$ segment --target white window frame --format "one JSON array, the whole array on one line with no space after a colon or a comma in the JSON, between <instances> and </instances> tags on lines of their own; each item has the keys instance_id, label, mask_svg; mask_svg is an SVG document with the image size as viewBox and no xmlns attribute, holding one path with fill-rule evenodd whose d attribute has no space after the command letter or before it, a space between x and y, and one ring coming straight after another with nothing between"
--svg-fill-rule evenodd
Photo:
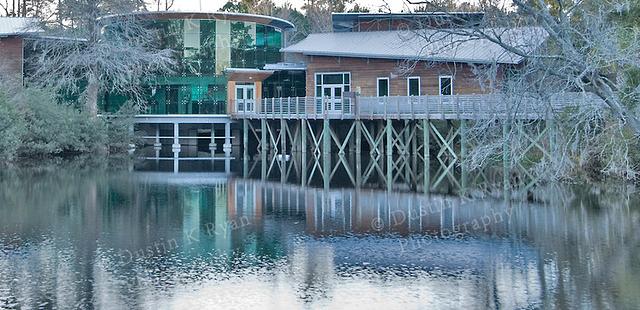
<instances>
[{"instance_id":1,"label":"white window frame","mask_svg":"<svg viewBox=\"0 0 640 310\"><path fill-rule=\"evenodd\" d=\"M449 75L440 75L439 78L439 90L438 92L440 96L450 96L448 95L443 95L442 92L442 79L449 78L451 81L450 87L451 91L451 96L455 95L454 94L454 81L453 76Z\"/></svg>"},{"instance_id":2,"label":"white window frame","mask_svg":"<svg viewBox=\"0 0 640 310\"><path fill-rule=\"evenodd\" d=\"M419 76L410 76L412 77L407 77L407 96L411 96L410 93L410 81L416 79L418 80L418 95L416 96L421 96L421 77Z\"/></svg>"},{"instance_id":3,"label":"white window frame","mask_svg":"<svg viewBox=\"0 0 640 310\"><path fill-rule=\"evenodd\" d=\"M378 77L376 81L376 97L389 97L391 92L391 88L390 81L389 77ZM380 86L379 82L382 80L386 80L387 82L387 95L385 96L380 96Z\"/></svg>"},{"instance_id":4,"label":"white window frame","mask_svg":"<svg viewBox=\"0 0 640 310\"><path fill-rule=\"evenodd\" d=\"M317 91L317 86L321 86L321 88L324 88L325 83L324 85L323 81L320 82L320 85L318 85L318 75L320 75L321 79L322 79L324 75L331 75L336 74L349 75L349 83L347 83L343 84L343 93L344 91L344 86L348 86L351 92L352 90L352 76L351 72L315 72L314 75L314 93L316 98L318 98L322 97L322 94L318 94ZM327 84L330 85L335 85L333 84ZM343 81L344 83L344 79L343 77Z\"/></svg>"}]
</instances>

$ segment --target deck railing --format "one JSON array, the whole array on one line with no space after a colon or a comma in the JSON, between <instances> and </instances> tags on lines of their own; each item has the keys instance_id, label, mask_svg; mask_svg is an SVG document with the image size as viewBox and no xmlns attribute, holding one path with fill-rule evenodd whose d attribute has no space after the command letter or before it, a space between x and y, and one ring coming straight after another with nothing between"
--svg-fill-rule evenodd
<instances>
[{"instance_id":1,"label":"deck railing","mask_svg":"<svg viewBox=\"0 0 640 310\"><path fill-rule=\"evenodd\" d=\"M256 111L239 111L232 113L235 118L312 119L423 119L478 119L510 117L532 119L546 118L555 113L570 108L603 107L602 101L593 94L579 93L560 93L544 101L523 96L517 100L508 100L505 96L498 94L441 96L348 97L339 100L324 98L309 97L267 98L262 100L256 107Z\"/></svg>"}]
</instances>

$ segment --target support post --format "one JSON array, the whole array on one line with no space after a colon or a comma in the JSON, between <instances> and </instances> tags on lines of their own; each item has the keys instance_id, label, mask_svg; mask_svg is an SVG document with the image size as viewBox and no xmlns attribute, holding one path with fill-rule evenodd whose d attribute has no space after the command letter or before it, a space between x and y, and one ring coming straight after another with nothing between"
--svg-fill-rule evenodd
<instances>
[{"instance_id":1,"label":"support post","mask_svg":"<svg viewBox=\"0 0 640 310\"><path fill-rule=\"evenodd\" d=\"M286 125L286 121L283 117L280 120L280 135L281 153L283 157L283 159L287 152L287 138Z\"/></svg>"},{"instance_id":2,"label":"support post","mask_svg":"<svg viewBox=\"0 0 640 310\"><path fill-rule=\"evenodd\" d=\"M261 122L261 179L264 180L266 179L267 169L267 136L266 119L262 117Z\"/></svg>"},{"instance_id":3,"label":"support post","mask_svg":"<svg viewBox=\"0 0 640 310\"><path fill-rule=\"evenodd\" d=\"M393 124L391 119L387 119L386 124L386 141L387 163L387 171L386 175L387 181L386 180L387 186L387 190L391 192L393 180L393 135L392 137Z\"/></svg>"},{"instance_id":4,"label":"support post","mask_svg":"<svg viewBox=\"0 0 640 310\"><path fill-rule=\"evenodd\" d=\"M329 188L331 173L331 139L330 120L325 116L324 120L323 131L323 166L324 186L325 190Z\"/></svg>"},{"instance_id":5,"label":"support post","mask_svg":"<svg viewBox=\"0 0 640 310\"><path fill-rule=\"evenodd\" d=\"M181 151L181 147L179 137L179 126L178 122L173 124L174 128L174 132L173 135L174 140L173 142L172 149L174 156L174 161L173 159L174 167L174 173L178 173L179 171L179 154Z\"/></svg>"},{"instance_id":6,"label":"support post","mask_svg":"<svg viewBox=\"0 0 640 310\"><path fill-rule=\"evenodd\" d=\"M215 153L217 146L215 142L215 124L211 124L211 132L210 137L211 137L209 146L211 157L212 158L216 157L215 156Z\"/></svg>"},{"instance_id":7,"label":"support post","mask_svg":"<svg viewBox=\"0 0 640 310\"><path fill-rule=\"evenodd\" d=\"M331 139L330 124L330 120L327 118L324 119L323 128L323 154L326 155L330 155L331 153Z\"/></svg>"},{"instance_id":8,"label":"support post","mask_svg":"<svg viewBox=\"0 0 640 310\"><path fill-rule=\"evenodd\" d=\"M223 149L227 158L231 157L232 148L231 139L231 124L228 120L225 124L225 144L223 145Z\"/></svg>"},{"instance_id":9,"label":"support post","mask_svg":"<svg viewBox=\"0 0 640 310\"><path fill-rule=\"evenodd\" d=\"M244 119L243 122L243 159L248 161L249 157L248 151L249 139L249 134L248 136L249 128L248 119Z\"/></svg>"},{"instance_id":10,"label":"support post","mask_svg":"<svg viewBox=\"0 0 640 310\"><path fill-rule=\"evenodd\" d=\"M356 129L355 136L356 145L355 148L356 174L356 188L360 188L362 184L361 177L362 179L362 160L361 156L362 144L362 122L360 119L356 119L355 122L355 131Z\"/></svg>"},{"instance_id":11,"label":"support post","mask_svg":"<svg viewBox=\"0 0 640 310\"><path fill-rule=\"evenodd\" d=\"M431 191L430 184L430 123L429 119L423 119L423 145L424 167L423 175L424 179L424 191L426 195Z\"/></svg>"},{"instance_id":12,"label":"support post","mask_svg":"<svg viewBox=\"0 0 640 310\"><path fill-rule=\"evenodd\" d=\"M179 137L179 125L178 123L174 123L173 126L174 131L173 135L174 141L173 140L172 150L174 154L174 158L178 158L181 151L181 147Z\"/></svg>"},{"instance_id":13,"label":"support post","mask_svg":"<svg viewBox=\"0 0 640 310\"><path fill-rule=\"evenodd\" d=\"M385 126L384 121L380 120L382 121L377 122L378 124L378 134L383 135L385 134ZM384 143L380 143L379 146L379 154L384 155L385 153L385 148Z\"/></svg>"},{"instance_id":14,"label":"support post","mask_svg":"<svg viewBox=\"0 0 640 310\"><path fill-rule=\"evenodd\" d=\"M467 159L467 121L463 119L460 122L460 155L461 177L461 185L463 194L466 190L467 186L467 171L465 163Z\"/></svg>"},{"instance_id":15,"label":"support post","mask_svg":"<svg viewBox=\"0 0 640 310\"><path fill-rule=\"evenodd\" d=\"M302 159L301 172L301 182L303 187L305 187L307 183L307 165L308 167L307 160L307 120L303 119L301 119L301 155Z\"/></svg>"},{"instance_id":16,"label":"support post","mask_svg":"<svg viewBox=\"0 0 640 310\"><path fill-rule=\"evenodd\" d=\"M162 145L160 139L160 124L156 124L154 149L155 153L155 157L157 160L160 156L160 152L162 148Z\"/></svg>"},{"instance_id":17,"label":"support post","mask_svg":"<svg viewBox=\"0 0 640 310\"><path fill-rule=\"evenodd\" d=\"M262 118L264 119L261 119L261 154L267 155L266 154L268 150L267 139L267 134L266 119Z\"/></svg>"},{"instance_id":18,"label":"support post","mask_svg":"<svg viewBox=\"0 0 640 310\"><path fill-rule=\"evenodd\" d=\"M404 168L405 178L405 182L411 185L411 178L410 155L410 150L408 149L411 145L411 139L412 141L411 132L411 124L409 120L405 120L404 123L405 128L404 131L404 138L403 136L404 143L399 144L399 146L403 146L402 151L402 157L404 162L405 170ZM400 140L400 137L397 138Z\"/></svg>"}]
</instances>

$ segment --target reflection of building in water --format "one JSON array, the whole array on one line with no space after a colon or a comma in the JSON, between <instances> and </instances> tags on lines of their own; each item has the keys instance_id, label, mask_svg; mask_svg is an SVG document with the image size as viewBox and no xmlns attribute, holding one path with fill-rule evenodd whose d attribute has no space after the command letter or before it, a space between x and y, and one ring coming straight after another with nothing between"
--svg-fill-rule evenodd
<instances>
[{"instance_id":1,"label":"reflection of building in water","mask_svg":"<svg viewBox=\"0 0 640 310\"><path fill-rule=\"evenodd\" d=\"M83 300L82 306L97 305L158 307L186 302L195 307L219 300L216 304L221 307L251 303L258 308L275 304L299 308L307 306L323 308L356 307L361 305L419 307L427 304L453 308L568 308L575 304L620 305L636 292L628 279L636 277L634 245L640 244L634 226L639 214L622 195L593 195L581 200L572 191L558 192L565 200L550 198L549 205L508 206L490 198L469 201L454 197L401 194L367 190L328 190L229 178L223 174L140 174L131 177L111 176L89 186L98 190L66 193L63 200L54 194L38 196L38 190L53 193L64 183L92 183L77 176L45 184L28 178L16 187L25 190L22 197L8 190L0 198L0 236L17 235L22 239L2 239L0 261L0 297L8 296L34 308L46 302L53 307L68 308ZM197 230L199 242L161 253L119 266L117 251L144 249L164 240L183 239L185 232ZM251 224L214 237L207 236L208 223L224 224L242 217L251 218ZM468 224L471 232L464 238L431 238L425 233L443 235L447 230ZM473 220L478 220L481 229L473 230ZM19 229L13 221L25 221ZM230 255L224 256L211 255L216 251ZM502 213L504 222L495 221Z\"/></svg>"},{"instance_id":2,"label":"reflection of building in water","mask_svg":"<svg viewBox=\"0 0 640 310\"><path fill-rule=\"evenodd\" d=\"M404 234L414 233L445 234L453 234L458 231L469 234L489 232L506 234L506 225L511 209L500 200L466 201L461 198L410 193L397 193L375 190L327 189L308 188L289 184L263 182L244 180L237 180L261 189L254 197L265 197L265 209L281 214L289 214L293 211L298 212L304 210L307 232L320 235L335 233L353 232L360 233L383 232L394 232ZM467 208L472 204L475 208Z\"/></svg>"}]
</instances>

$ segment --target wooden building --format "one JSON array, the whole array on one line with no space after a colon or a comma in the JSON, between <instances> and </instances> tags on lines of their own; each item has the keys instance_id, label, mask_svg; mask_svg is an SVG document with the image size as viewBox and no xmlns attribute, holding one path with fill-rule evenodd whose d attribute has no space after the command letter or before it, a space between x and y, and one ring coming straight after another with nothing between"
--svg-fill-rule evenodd
<instances>
[{"instance_id":1,"label":"wooden building","mask_svg":"<svg viewBox=\"0 0 640 310\"><path fill-rule=\"evenodd\" d=\"M451 28L433 27L414 29L416 24L422 24L430 15L416 14L412 23L408 14L378 14L334 14L334 32L312 34L300 42L282 50L290 54L289 58L299 59L306 64L306 88L307 96L328 98L339 103L343 93L350 92L365 97L434 96L485 94L495 89L496 83L502 80L506 68L519 65L524 58L508 51L488 39L480 39L461 34ZM524 46L532 51L543 43L547 36L543 29L532 27L501 29L496 32L501 39ZM481 15L462 15L473 23L477 23ZM401 23L408 26L397 26ZM488 77L487 72L493 72Z\"/></svg>"},{"instance_id":2,"label":"wooden building","mask_svg":"<svg viewBox=\"0 0 640 310\"><path fill-rule=\"evenodd\" d=\"M24 73L24 55L25 37L39 31L35 26L36 20L29 18L18 18L0 17L0 79L17 79L22 80Z\"/></svg>"}]
</instances>

